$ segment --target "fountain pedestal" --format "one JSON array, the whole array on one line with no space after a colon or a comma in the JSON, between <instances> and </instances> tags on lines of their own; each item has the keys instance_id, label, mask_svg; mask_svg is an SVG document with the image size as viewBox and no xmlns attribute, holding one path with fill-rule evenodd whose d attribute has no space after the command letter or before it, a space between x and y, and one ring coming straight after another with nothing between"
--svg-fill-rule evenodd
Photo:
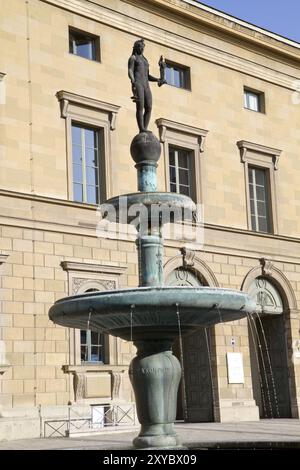
<instances>
[{"instance_id":1,"label":"fountain pedestal","mask_svg":"<svg viewBox=\"0 0 300 470\"><path fill-rule=\"evenodd\" d=\"M130 365L129 374L135 395L138 418L141 425L141 430L138 436L134 439L133 443L136 448L166 448L170 447L175 448L180 445L174 429L174 422L176 418L177 398L178 388L181 376L181 367L179 361L172 353L171 349L173 341L161 339L156 341L144 340L133 342L137 348L137 355L132 361Z\"/></svg>"}]
</instances>

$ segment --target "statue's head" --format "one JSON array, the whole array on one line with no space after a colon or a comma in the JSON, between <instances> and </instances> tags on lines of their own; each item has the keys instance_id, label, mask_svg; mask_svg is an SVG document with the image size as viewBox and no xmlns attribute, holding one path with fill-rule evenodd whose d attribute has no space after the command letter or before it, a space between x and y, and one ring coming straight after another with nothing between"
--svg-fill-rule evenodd
<instances>
[{"instance_id":1,"label":"statue's head","mask_svg":"<svg viewBox=\"0 0 300 470\"><path fill-rule=\"evenodd\" d=\"M145 46L144 40L142 39L135 41L133 48L133 54L139 54L143 53Z\"/></svg>"}]
</instances>

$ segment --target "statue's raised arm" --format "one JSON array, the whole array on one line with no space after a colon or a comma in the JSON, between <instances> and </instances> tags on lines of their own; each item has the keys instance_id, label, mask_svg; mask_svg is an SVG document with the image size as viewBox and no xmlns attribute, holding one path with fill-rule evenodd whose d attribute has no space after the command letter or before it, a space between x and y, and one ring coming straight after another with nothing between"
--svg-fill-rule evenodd
<instances>
[{"instance_id":1,"label":"statue's raised arm","mask_svg":"<svg viewBox=\"0 0 300 470\"><path fill-rule=\"evenodd\" d=\"M143 38L134 43L132 54L128 61L128 75L132 85L132 92L133 94L132 99L136 104L136 117L138 126L140 132L147 132L152 110L152 96L149 81L157 82L159 87L165 83L166 83L164 76L165 63L164 62L162 56L159 63L160 69L160 78L157 78L150 75L149 70L149 63L143 54L145 46Z\"/></svg>"}]
</instances>

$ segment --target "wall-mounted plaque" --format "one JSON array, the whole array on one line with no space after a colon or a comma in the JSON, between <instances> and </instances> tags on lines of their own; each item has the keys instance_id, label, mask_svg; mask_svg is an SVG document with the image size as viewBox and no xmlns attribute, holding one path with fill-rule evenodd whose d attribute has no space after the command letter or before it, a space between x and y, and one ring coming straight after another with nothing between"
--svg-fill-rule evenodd
<instances>
[{"instance_id":1,"label":"wall-mounted plaque","mask_svg":"<svg viewBox=\"0 0 300 470\"><path fill-rule=\"evenodd\" d=\"M245 381L244 378L243 356L242 353L227 353L227 361L228 379L228 383L231 384L244 384Z\"/></svg>"}]
</instances>

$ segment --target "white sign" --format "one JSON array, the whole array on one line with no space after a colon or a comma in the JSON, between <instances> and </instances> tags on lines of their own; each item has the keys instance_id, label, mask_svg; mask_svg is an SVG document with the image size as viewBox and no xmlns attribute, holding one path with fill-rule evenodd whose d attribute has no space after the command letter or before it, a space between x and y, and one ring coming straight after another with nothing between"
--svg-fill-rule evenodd
<instances>
[{"instance_id":1,"label":"white sign","mask_svg":"<svg viewBox=\"0 0 300 470\"><path fill-rule=\"evenodd\" d=\"M242 353L227 353L227 359L228 379L228 383L231 384L244 384L245 380L244 379L243 356Z\"/></svg>"}]
</instances>

